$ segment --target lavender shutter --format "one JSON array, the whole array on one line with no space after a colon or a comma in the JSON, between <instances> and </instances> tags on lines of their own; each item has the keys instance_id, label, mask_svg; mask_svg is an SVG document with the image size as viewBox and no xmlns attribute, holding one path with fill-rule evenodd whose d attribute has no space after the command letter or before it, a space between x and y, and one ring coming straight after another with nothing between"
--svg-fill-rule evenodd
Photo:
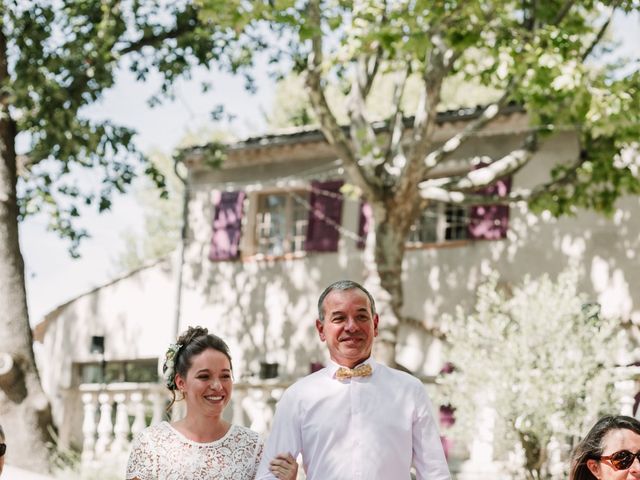
<instances>
[{"instance_id":1,"label":"lavender shutter","mask_svg":"<svg viewBox=\"0 0 640 480\"><path fill-rule=\"evenodd\" d=\"M240 252L239 248L241 233L241 224L243 208L243 202L245 198L245 192L222 192L215 206L215 210L212 227L212 238L209 259L213 261L226 260L230 260L238 258Z\"/></svg>"},{"instance_id":2,"label":"lavender shutter","mask_svg":"<svg viewBox=\"0 0 640 480\"><path fill-rule=\"evenodd\" d=\"M372 210L370 204L363 202L360 205L360 210L358 230L358 235L357 248L361 249L365 248L366 239L368 235L371 226Z\"/></svg>"},{"instance_id":3,"label":"lavender shutter","mask_svg":"<svg viewBox=\"0 0 640 480\"><path fill-rule=\"evenodd\" d=\"M305 250L311 252L336 252L338 248L338 244L340 233L335 225L341 225L342 209L342 195L339 191L343 184L343 180L333 180L324 182L314 181L311 185L312 188L309 199L310 208L305 245Z\"/></svg>"},{"instance_id":4,"label":"lavender shutter","mask_svg":"<svg viewBox=\"0 0 640 480\"><path fill-rule=\"evenodd\" d=\"M473 239L482 239L493 240L505 238L508 230L509 216L509 205L475 205L470 208L470 220L468 228L469 237ZM504 197L508 195L511 189L512 180L510 176L497 181L496 183L477 192L484 195Z\"/></svg>"}]
</instances>

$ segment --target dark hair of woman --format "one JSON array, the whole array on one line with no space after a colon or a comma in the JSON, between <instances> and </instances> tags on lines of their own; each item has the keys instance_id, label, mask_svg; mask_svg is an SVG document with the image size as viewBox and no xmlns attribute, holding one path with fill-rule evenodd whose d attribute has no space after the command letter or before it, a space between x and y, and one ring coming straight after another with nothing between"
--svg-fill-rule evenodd
<instances>
[{"instance_id":1,"label":"dark hair of woman","mask_svg":"<svg viewBox=\"0 0 640 480\"><path fill-rule=\"evenodd\" d=\"M168 386L172 394L172 399L167 409L168 410L172 407L176 400L175 392L176 388L175 383L175 375L179 374L182 378L186 378L187 373L191 366L193 357L208 349L212 349L220 352L228 358L231 370L232 368L232 362L229 348L225 342L219 337L213 334L208 333L208 329L197 326L195 327L190 327L178 338L175 346L179 346L173 358L174 369L172 386ZM165 359L165 370L167 366Z\"/></svg>"},{"instance_id":2,"label":"dark hair of woman","mask_svg":"<svg viewBox=\"0 0 640 480\"><path fill-rule=\"evenodd\" d=\"M599 460L602 455L604 447L604 438L610 431L624 429L632 431L640 436L640 422L632 417L620 415L614 416L607 416L600 418L574 450L572 457L570 471L569 480L595 480L596 478L589 469L587 465L588 460Z\"/></svg>"}]
</instances>

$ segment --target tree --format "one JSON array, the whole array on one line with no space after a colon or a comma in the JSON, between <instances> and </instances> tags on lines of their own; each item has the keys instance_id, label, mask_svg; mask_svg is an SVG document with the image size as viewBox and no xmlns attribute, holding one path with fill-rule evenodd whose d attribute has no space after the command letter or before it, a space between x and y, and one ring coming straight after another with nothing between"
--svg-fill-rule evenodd
<instances>
[{"instance_id":1,"label":"tree","mask_svg":"<svg viewBox=\"0 0 640 480\"><path fill-rule=\"evenodd\" d=\"M270 128L280 128L318 125L306 88L303 76L291 72L276 84L272 110L266 115ZM474 108L479 104L487 104L499 98L500 92L481 85L474 79L466 80L458 76L447 79L443 84L442 101L441 107L448 110ZM372 87L372 91L367 100L370 121L383 121L393 113L393 93L395 78L392 72L381 76ZM348 116L345 107L347 99L337 85L328 85L325 95L333 113L340 124L348 124ZM415 109L419 101L420 79L414 74L408 78L402 100L405 111Z\"/></svg>"},{"instance_id":2,"label":"tree","mask_svg":"<svg viewBox=\"0 0 640 480\"><path fill-rule=\"evenodd\" d=\"M145 263L167 256L178 247L182 225L184 220L183 215L185 187L175 170L178 166L177 158L173 158L161 152L155 152L149 153L149 158L153 165L161 172L165 179L167 197L159 197L156 185L151 181L147 180L142 187L134 193L144 210L143 229L140 233L128 231L123 231L124 247L115 261L116 267L120 272L128 272L142 267ZM180 141L176 148L180 150L197 145L201 145L212 142L230 142L234 137L226 131L213 130L209 127L203 127L195 131L189 131Z\"/></svg>"},{"instance_id":3,"label":"tree","mask_svg":"<svg viewBox=\"0 0 640 480\"><path fill-rule=\"evenodd\" d=\"M147 262L159 259L168 255L177 247L180 233L182 209L181 205L184 187L173 171L172 160L169 156L159 152L149 154L150 159L165 177L168 196L164 198L158 196L157 187L151 182L147 182L134 193L139 204L143 209L143 216L142 231L138 232L126 230L121 232L123 247L114 261L117 269L122 273L129 272L143 267Z\"/></svg>"},{"instance_id":4,"label":"tree","mask_svg":"<svg viewBox=\"0 0 640 480\"><path fill-rule=\"evenodd\" d=\"M600 319L598 305L585 303L587 298L577 290L579 274L576 268L568 268L554 281L545 275L537 279L526 278L510 292L500 287L499 278L495 272L479 287L474 311L470 313L459 308L455 316L442 319L447 328L448 357L454 364L454 370L440 378L441 394L455 409L456 422L450 433L462 442L467 441L471 432L477 432L479 409L486 401L495 412L494 437L497 453L502 459L516 447L524 454L514 477L535 480L566 477L568 472L553 472L553 455L563 451L561 465L568 466L568 455L579 439L602 414L619 411L614 385L616 358L610 353L624 351L620 328L616 319ZM548 448L553 440L556 446L554 453Z\"/></svg>"},{"instance_id":5,"label":"tree","mask_svg":"<svg viewBox=\"0 0 640 480\"><path fill-rule=\"evenodd\" d=\"M373 209L374 228L364 258L372 258L366 283L372 287L385 319L390 348L387 361L393 361L397 326L408 319L403 314L402 265L407 234L423 209L430 202L473 204L528 202L532 207L559 215L575 213L579 207L610 213L619 195L640 193L640 183L630 167L638 162L637 141L639 130L639 73L623 61L607 61L605 46L613 48L605 35L614 13L640 9L636 0L552 0L543 2L502 0L492 2L341 0L275 0L252 2L220 0L202 0L204 18L221 14L250 36L268 30L275 33L261 37L261 42L270 41L274 64L289 65L304 78L317 122L351 178ZM522 145L501 158L492 159L480 168L472 168L481 159L469 159L469 170L444 178L434 178L433 172L451 159L467 141L513 104L528 112L529 130ZM580 154L573 164L557 163L548 182L528 191L514 191L504 198L482 196L477 193L519 170L530 161L539 146L557 129L573 128L580 143ZM501 92L495 101L474 111L468 126L441 145L434 140L445 82L451 79L476 80L484 87ZM373 129L370 99L375 84L384 76L394 76L392 112L385 117L386 134ZM341 124L338 112L328 100L330 89L337 86L345 93L348 122ZM416 78L419 101L412 110L403 102L409 79Z\"/></svg>"},{"instance_id":6,"label":"tree","mask_svg":"<svg viewBox=\"0 0 640 480\"><path fill-rule=\"evenodd\" d=\"M34 361L25 290L23 261L19 246L18 221L28 215L40 212L51 216L50 228L70 240L71 252L76 255L79 243L87 234L78 222L81 205L95 206L100 212L109 209L112 194L124 192L135 176L143 172L161 187L163 176L137 151L133 142L135 131L106 121L92 121L83 116L83 108L99 100L105 90L113 86L118 68L127 67L143 82L151 72L158 72L162 80L160 89L150 100L154 103L172 95L171 86L176 79L187 76L193 68L218 66L241 74L248 58L247 50L232 28L199 19L197 7L188 2L159 2L152 0L124 2L95 0L67 2L40 0L25 2L2 0L0 6L0 303L0 417L13 446L11 457L14 464L36 470L46 470L48 466L46 445L50 438L51 415L48 402L42 390ZM16 156L16 140L28 145L26 155ZM78 180L78 171L87 173Z\"/></svg>"}]
</instances>

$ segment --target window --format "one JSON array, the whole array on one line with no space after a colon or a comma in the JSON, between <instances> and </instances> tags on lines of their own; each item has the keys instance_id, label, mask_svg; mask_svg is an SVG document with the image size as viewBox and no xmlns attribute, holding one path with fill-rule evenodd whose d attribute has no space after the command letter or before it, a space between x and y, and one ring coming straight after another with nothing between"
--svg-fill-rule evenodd
<instances>
[{"instance_id":1,"label":"window","mask_svg":"<svg viewBox=\"0 0 640 480\"><path fill-rule=\"evenodd\" d=\"M155 383L159 380L158 373L158 359L145 359L143 360L115 361L93 362L81 363L77 364L77 368L79 383L118 383L122 382L145 383Z\"/></svg>"},{"instance_id":2,"label":"window","mask_svg":"<svg viewBox=\"0 0 640 480\"><path fill-rule=\"evenodd\" d=\"M292 189L253 191L247 196L243 191L213 192L214 210L209 258L213 261L237 260L241 258L262 257L278 257L305 252L314 253L336 252L338 248L342 215L342 180L311 181L309 186L305 188L301 181Z\"/></svg>"},{"instance_id":3,"label":"window","mask_svg":"<svg viewBox=\"0 0 640 480\"><path fill-rule=\"evenodd\" d=\"M291 191L289 192L260 194L258 198L255 229L256 253L271 256L275 256L304 251L308 222L308 194L304 191Z\"/></svg>"},{"instance_id":4,"label":"window","mask_svg":"<svg viewBox=\"0 0 640 480\"><path fill-rule=\"evenodd\" d=\"M449 204L438 204L431 205L424 210L416 223L411 227L407 242L409 246L432 243L440 243L453 240L462 240L468 238L468 230L469 216L467 208L461 206Z\"/></svg>"}]
</instances>

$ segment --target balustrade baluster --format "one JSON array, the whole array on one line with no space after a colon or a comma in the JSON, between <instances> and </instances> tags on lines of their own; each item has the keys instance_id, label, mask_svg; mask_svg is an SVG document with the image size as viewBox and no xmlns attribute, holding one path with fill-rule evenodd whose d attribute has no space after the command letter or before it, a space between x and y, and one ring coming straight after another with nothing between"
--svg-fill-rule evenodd
<instances>
[{"instance_id":1,"label":"balustrade baluster","mask_svg":"<svg viewBox=\"0 0 640 480\"><path fill-rule=\"evenodd\" d=\"M164 411L164 407L166 399L166 395L162 392L158 391L153 391L150 393L152 404L153 414L151 422L151 425L155 425L159 423L163 420Z\"/></svg>"},{"instance_id":2,"label":"balustrade baluster","mask_svg":"<svg viewBox=\"0 0 640 480\"><path fill-rule=\"evenodd\" d=\"M98 398L100 405L100 417L97 430L98 434L98 439L96 445L96 455L99 456L108 450L111 444L113 436L112 411L111 398L109 393L104 392L99 394Z\"/></svg>"},{"instance_id":3,"label":"balustrade baluster","mask_svg":"<svg viewBox=\"0 0 640 480\"><path fill-rule=\"evenodd\" d=\"M139 392L134 392L131 396L133 407L134 417L134 421L131 428L132 434L136 435L146 428L145 413L145 406L143 402L143 394Z\"/></svg>"},{"instance_id":4,"label":"balustrade baluster","mask_svg":"<svg viewBox=\"0 0 640 480\"><path fill-rule=\"evenodd\" d=\"M244 400L247 395L246 389L238 389L233 392L231 403L232 409L232 423L239 425L245 425L245 415L243 407Z\"/></svg>"},{"instance_id":5,"label":"balustrade baluster","mask_svg":"<svg viewBox=\"0 0 640 480\"><path fill-rule=\"evenodd\" d=\"M82 427L83 437L82 462L89 462L95 458L95 453L94 449L96 440L95 437L97 429L96 418L97 400L95 395L91 393L86 393L82 395L84 415L83 423Z\"/></svg>"},{"instance_id":6,"label":"balustrade baluster","mask_svg":"<svg viewBox=\"0 0 640 480\"><path fill-rule=\"evenodd\" d=\"M116 403L116 416L114 430L114 439L111 451L114 452L125 452L128 448L129 422L126 402L127 398L126 393L119 393L114 395L114 399Z\"/></svg>"}]
</instances>

